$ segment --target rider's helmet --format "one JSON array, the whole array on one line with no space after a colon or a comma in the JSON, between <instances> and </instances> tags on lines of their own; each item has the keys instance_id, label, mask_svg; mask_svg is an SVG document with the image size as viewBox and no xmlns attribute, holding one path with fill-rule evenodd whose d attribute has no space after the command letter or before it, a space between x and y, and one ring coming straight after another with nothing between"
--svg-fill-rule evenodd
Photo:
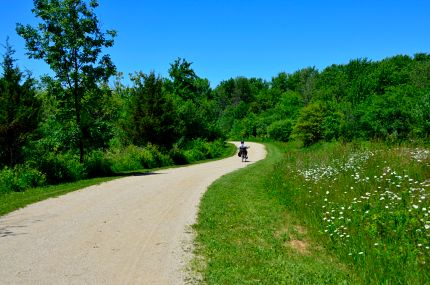
<instances>
[{"instance_id":1,"label":"rider's helmet","mask_svg":"<svg viewBox=\"0 0 430 285\"><path fill-rule=\"evenodd\" d=\"M242 139L241 144L244 144L244 141Z\"/></svg>"}]
</instances>

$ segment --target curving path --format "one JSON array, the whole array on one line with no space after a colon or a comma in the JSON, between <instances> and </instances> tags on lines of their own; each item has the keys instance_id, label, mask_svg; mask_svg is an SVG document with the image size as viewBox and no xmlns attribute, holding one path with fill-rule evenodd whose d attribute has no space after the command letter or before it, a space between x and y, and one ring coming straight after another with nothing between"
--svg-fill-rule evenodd
<instances>
[{"instance_id":1,"label":"curving path","mask_svg":"<svg viewBox=\"0 0 430 285\"><path fill-rule=\"evenodd\" d=\"M242 163L237 156L217 161L185 167L162 170L147 175L127 177L87 188L56 198L52 198L23 208L0 218L0 284L182 284L185 277L184 269L192 236L188 227L195 223L200 199L209 185L218 178L225 174L248 165L265 157L266 153L263 144L248 143L252 147L249 151L250 163Z\"/></svg>"}]
</instances>

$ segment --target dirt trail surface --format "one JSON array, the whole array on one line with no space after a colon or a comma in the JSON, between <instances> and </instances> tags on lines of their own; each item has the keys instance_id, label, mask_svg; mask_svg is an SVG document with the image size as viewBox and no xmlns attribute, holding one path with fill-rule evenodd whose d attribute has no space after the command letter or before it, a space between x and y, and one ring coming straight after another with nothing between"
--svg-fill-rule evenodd
<instances>
[{"instance_id":1,"label":"dirt trail surface","mask_svg":"<svg viewBox=\"0 0 430 285\"><path fill-rule=\"evenodd\" d=\"M186 256L184 245L190 238L189 226L195 223L200 199L209 185L220 176L264 158L266 153L264 148L261 144L248 143L251 147L249 154L250 162L244 163L236 156L217 161L185 167L162 170L146 175L127 177L87 188L25 207L0 218L0 284L184 284Z\"/></svg>"}]
</instances>

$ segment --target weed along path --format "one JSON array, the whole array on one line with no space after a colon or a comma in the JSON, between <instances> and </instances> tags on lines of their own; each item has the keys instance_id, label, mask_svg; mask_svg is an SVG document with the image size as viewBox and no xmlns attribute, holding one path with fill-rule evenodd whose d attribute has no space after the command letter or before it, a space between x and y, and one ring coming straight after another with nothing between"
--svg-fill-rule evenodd
<instances>
[{"instance_id":1,"label":"weed along path","mask_svg":"<svg viewBox=\"0 0 430 285\"><path fill-rule=\"evenodd\" d=\"M251 148L249 152L250 162L244 163L236 156L225 159L186 167L161 170L145 175L128 177L89 187L69 194L30 205L0 218L0 284L182 284L185 276L183 269L190 252L189 247L192 236L189 232L189 226L195 223L200 198L209 185L220 176L248 165L265 157L266 153L263 145L250 143Z\"/></svg>"}]
</instances>

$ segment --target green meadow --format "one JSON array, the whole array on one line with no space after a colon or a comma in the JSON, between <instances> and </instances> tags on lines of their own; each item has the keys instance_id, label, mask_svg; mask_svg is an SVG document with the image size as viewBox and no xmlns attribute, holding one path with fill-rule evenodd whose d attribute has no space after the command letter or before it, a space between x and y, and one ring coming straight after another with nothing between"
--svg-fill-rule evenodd
<instances>
[{"instance_id":1,"label":"green meadow","mask_svg":"<svg viewBox=\"0 0 430 285\"><path fill-rule=\"evenodd\" d=\"M193 266L207 284L428 284L430 279L430 149L422 147L387 146L375 143L322 143L305 149L296 143L268 144L269 155L266 160L221 179L212 186L203 198L198 221L195 227L197 234L196 260Z\"/></svg>"}]
</instances>

